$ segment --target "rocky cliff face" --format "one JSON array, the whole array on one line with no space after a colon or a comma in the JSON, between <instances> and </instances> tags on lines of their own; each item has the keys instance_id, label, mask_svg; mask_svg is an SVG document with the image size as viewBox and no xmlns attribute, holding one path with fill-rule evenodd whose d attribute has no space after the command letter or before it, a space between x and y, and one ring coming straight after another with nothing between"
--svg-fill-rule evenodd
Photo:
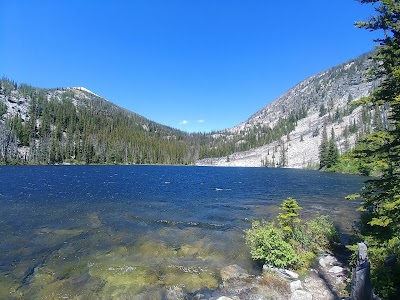
<instances>
[{"instance_id":1,"label":"rocky cliff face","mask_svg":"<svg viewBox=\"0 0 400 300\"><path fill-rule=\"evenodd\" d=\"M306 79L285 93L280 97L256 113L243 123L219 133L213 137L220 139L222 135L227 140L240 136L243 138L236 143L246 143L246 136L255 132L259 132L258 137L262 135L266 128L273 129L281 120L289 118L290 115L302 113L302 117L295 121L294 129L274 142L242 152L232 153L229 157L217 158L208 158L197 161L197 165L240 166L280 166L298 168L319 165L319 147L321 143L324 126L329 135L334 130L336 139L336 143L341 153L354 147L357 136L369 130L371 124L364 124L370 122L373 111L365 111L365 108L351 106L350 102L369 95L380 83L376 80L367 80L367 73L376 62L370 59L372 53L368 53L348 62ZM364 118L367 113L370 118Z\"/></svg>"}]
</instances>

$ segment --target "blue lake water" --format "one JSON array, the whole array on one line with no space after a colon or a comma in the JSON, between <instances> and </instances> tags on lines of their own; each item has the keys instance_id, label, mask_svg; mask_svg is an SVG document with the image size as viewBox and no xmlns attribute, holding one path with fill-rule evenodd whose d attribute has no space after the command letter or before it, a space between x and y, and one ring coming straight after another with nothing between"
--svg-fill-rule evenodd
<instances>
[{"instance_id":1,"label":"blue lake water","mask_svg":"<svg viewBox=\"0 0 400 300\"><path fill-rule=\"evenodd\" d=\"M5 166L0 168L0 299L62 299L124 299L146 294L161 295L164 290L174 286L183 286L189 293L204 288L214 289L218 285L220 267L235 263L250 270L253 266L244 242L244 230L250 227L253 219L273 219L278 212L277 206L288 197L295 197L303 208L301 212L305 218L319 213L330 215L342 231L349 232L352 223L358 216L356 210L358 204L344 200L345 196L359 191L364 181L364 177L294 169L145 166L37 166L17 167Z\"/></svg>"}]
</instances>

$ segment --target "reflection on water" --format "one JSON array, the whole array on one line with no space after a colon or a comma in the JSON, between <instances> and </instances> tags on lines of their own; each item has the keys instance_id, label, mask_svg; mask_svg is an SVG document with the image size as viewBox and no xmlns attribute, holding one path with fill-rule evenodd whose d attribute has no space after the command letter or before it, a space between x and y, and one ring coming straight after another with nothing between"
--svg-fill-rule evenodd
<instances>
[{"instance_id":1,"label":"reflection on water","mask_svg":"<svg viewBox=\"0 0 400 300\"><path fill-rule=\"evenodd\" d=\"M219 269L234 262L251 271L252 263L245 246L243 230L250 227L251 220L257 218L270 218L277 214L277 207L285 197L292 196L300 202L305 217L316 213L329 214L342 229L348 229L356 215L355 209L358 205L342 199L346 195L358 191L363 181L361 177L331 174L323 174L311 171L244 168L154 167L91 166L87 167L0 167L0 202L0 299L111 299L125 299L140 295L150 295L153 299L163 298L168 288L179 286L190 292L205 288L215 289L219 282Z\"/></svg>"}]
</instances>

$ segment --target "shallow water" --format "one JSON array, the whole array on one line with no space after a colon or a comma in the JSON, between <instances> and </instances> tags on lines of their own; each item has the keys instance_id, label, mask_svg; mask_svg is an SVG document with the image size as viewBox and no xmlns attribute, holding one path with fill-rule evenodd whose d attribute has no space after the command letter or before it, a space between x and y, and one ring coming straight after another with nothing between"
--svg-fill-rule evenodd
<instances>
[{"instance_id":1,"label":"shallow water","mask_svg":"<svg viewBox=\"0 0 400 300\"><path fill-rule=\"evenodd\" d=\"M252 220L261 218L270 219L277 214L277 206L288 197L295 197L303 208L302 213L306 218L317 213L329 215L343 231L348 231L357 215L356 209L358 204L344 200L344 196L359 191L365 178L357 176L323 173L313 171L289 169L142 166L89 166L7 167L0 167L0 299L111 299L123 299L150 293L152 298L162 298L168 287L183 286L188 293L205 288L214 289L218 285L220 267L235 263L251 271L252 263L245 245L243 230L249 228Z\"/></svg>"}]
</instances>

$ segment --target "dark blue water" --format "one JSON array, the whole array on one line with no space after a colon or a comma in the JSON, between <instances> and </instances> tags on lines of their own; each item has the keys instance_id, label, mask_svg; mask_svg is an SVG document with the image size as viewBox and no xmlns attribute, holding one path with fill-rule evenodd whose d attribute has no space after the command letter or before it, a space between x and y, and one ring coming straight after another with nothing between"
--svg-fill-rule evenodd
<instances>
[{"instance_id":1,"label":"dark blue water","mask_svg":"<svg viewBox=\"0 0 400 300\"><path fill-rule=\"evenodd\" d=\"M65 166L43 167L0 167L0 297L42 298L52 294L58 297L111 297L117 299L138 294L154 289L164 289L182 282L189 291L205 287L214 288L217 283L219 268L228 264L237 263L248 268L252 265L244 243L243 230L249 228L253 219L272 219L277 213L277 206L288 197L295 197L303 208L302 213L305 218L317 213L330 215L340 228L346 232L357 215L356 210L358 204L343 199L347 195L359 191L365 178L353 176L292 169L143 166Z\"/></svg>"}]
</instances>

